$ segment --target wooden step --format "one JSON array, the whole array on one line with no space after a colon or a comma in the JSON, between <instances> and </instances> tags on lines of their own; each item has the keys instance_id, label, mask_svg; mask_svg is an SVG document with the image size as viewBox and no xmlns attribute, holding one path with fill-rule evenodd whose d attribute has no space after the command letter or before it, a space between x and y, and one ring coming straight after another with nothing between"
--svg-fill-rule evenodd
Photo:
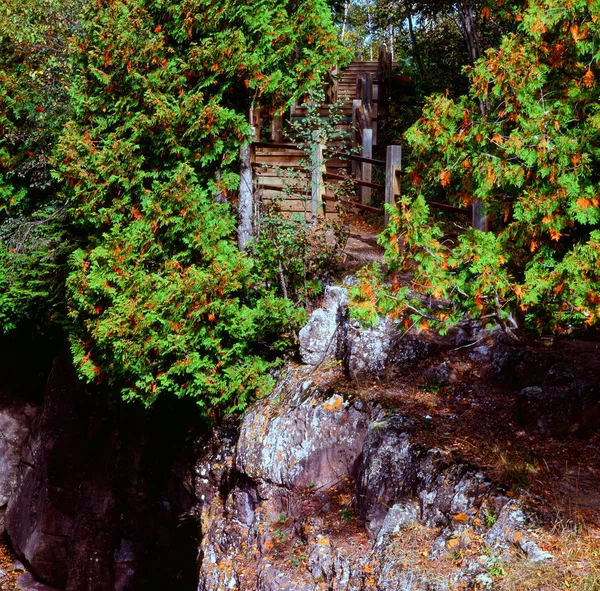
<instances>
[{"instance_id":1,"label":"wooden step","mask_svg":"<svg viewBox=\"0 0 600 591\"><path fill-rule=\"evenodd\" d=\"M309 108L302 106L297 106L292 111L292 115L305 115ZM330 116L331 110L325 107L321 107L318 112L320 116L326 117ZM352 114L352 105L348 106L344 106L339 109L342 113L351 116Z\"/></svg>"}]
</instances>

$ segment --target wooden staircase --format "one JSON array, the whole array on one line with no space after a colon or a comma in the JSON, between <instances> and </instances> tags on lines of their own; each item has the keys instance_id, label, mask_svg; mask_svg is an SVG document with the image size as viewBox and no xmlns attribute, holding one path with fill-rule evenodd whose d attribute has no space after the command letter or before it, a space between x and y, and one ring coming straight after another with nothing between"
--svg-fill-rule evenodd
<instances>
[{"instance_id":1,"label":"wooden staircase","mask_svg":"<svg viewBox=\"0 0 600 591\"><path fill-rule=\"evenodd\" d=\"M274 205L286 215L303 215L307 220L315 216L314 195L315 189L321 193L322 205L318 214L328 219L336 219L339 214L339 204L334 197L335 189L344 179L362 177L358 168L367 165L336 157L328 158L316 176L313 169L319 165L319 154L308 154L286 138L283 128L283 118L273 117L270 141L261 144L259 134L255 132L252 157L255 194L263 206ZM376 142L378 102L377 97L383 94L380 87L382 65L381 61L355 61L339 73L332 73L333 83L328 92L330 103L321 105L318 110L319 117L329 117L329 104L340 100L342 120L336 127L340 132L345 132L355 146L360 142L356 130L362 124L357 119L357 104L366 93L369 104L368 116L362 111L364 118L371 129L374 142ZM297 103L291 108L289 116L290 123L304 119L309 111L306 104ZM319 148L331 154L340 149L340 142L331 142ZM356 195L359 202L365 204L365 191L370 201L370 189L360 187ZM261 124L260 112L254 112L251 123L256 131L260 130ZM322 186L314 187L320 177Z\"/></svg>"}]
</instances>

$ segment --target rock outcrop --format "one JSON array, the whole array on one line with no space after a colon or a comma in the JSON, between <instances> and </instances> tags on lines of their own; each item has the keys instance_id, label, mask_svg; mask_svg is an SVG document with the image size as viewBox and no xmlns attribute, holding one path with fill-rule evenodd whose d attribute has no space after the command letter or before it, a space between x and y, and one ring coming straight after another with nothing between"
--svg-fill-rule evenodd
<instances>
[{"instance_id":1,"label":"rock outcrop","mask_svg":"<svg viewBox=\"0 0 600 591\"><path fill-rule=\"evenodd\" d=\"M309 322L303 327L299 334L299 345L301 358L305 364L318 365L326 359L335 359L341 354L344 344L346 308L348 300L348 293L343 287L325 287L323 307L314 311Z\"/></svg>"},{"instance_id":2,"label":"rock outcrop","mask_svg":"<svg viewBox=\"0 0 600 591\"><path fill-rule=\"evenodd\" d=\"M37 411L37 406L28 402L17 400L0 404L0 507L5 507L12 495L17 484L18 469L21 459L21 450L28 434L33 420Z\"/></svg>"},{"instance_id":3,"label":"rock outcrop","mask_svg":"<svg viewBox=\"0 0 600 591\"><path fill-rule=\"evenodd\" d=\"M386 318L381 318L373 327L362 327L358 321L349 318L348 307L348 293L344 287L334 286L325 288L323 307L314 311L305 327L299 332L300 352L303 363L317 367L326 359L342 361L346 372L352 380L359 381L366 377L378 376L384 372L392 372L399 369L405 369L453 344L453 339L443 339L431 333L421 334L414 331L405 332L399 329L396 323Z\"/></svg>"},{"instance_id":4,"label":"rock outcrop","mask_svg":"<svg viewBox=\"0 0 600 591\"><path fill-rule=\"evenodd\" d=\"M373 383L361 390L360 379L413 365L448 345L426 335L401 335L388 320L368 330L348 320L344 289L328 289L325 306L304 336L302 355L309 365L289 367L270 396L254 403L239 423L230 416L209 432L200 430L192 406L171 402L149 413L114 402L80 384L67 357L55 360L42 404L24 400L0 407L0 501L7 500L6 529L15 551L42 583L23 573L24 589L48 589L48 584L62 591L316 591L433 591L489 588L498 562L507 565L518 556L533 563L551 560L525 507L514 494L501 492L482 472L445 447L427 442L419 413L406 416L395 405L379 406ZM593 427L598 402L596 375L574 370L557 351L529 351L504 342L498 333L479 331L476 346L466 354L492 376L513 379L522 424L533 432L581 434ZM446 356L418 372L417 379L430 390L460 381L460 367ZM544 408L544 397L554 392L558 400L574 392L579 395L562 403L562 417ZM526 370L529 355L535 360L531 376ZM343 361L321 366L323 359Z\"/></svg>"},{"instance_id":5,"label":"rock outcrop","mask_svg":"<svg viewBox=\"0 0 600 591\"><path fill-rule=\"evenodd\" d=\"M376 406L349 398L341 391L314 383L310 368L293 368L269 397L255 404L244 418L238 431L217 432L201 451L195 471L195 487L202 532L199 591L367 591L455 589L468 584L480 588L488 572L487 560L499 554L508 562L517 549L537 561L550 558L542 552L519 504L503 496L476 470L449 457L447 453L417 443L412 422L400 414L388 415ZM453 568L451 554L481 547L481 553ZM486 515L499 515L493 527ZM445 561L452 567L445 570L438 566Z\"/></svg>"}]
</instances>

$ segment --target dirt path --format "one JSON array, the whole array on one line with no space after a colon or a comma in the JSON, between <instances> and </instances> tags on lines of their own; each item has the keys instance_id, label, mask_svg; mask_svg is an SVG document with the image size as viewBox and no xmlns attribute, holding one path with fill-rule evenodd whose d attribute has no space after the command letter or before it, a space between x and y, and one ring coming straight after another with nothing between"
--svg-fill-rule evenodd
<instances>
[{"instance_id":1,"label":"dirt path","mask_svg":"<svg viewBox=\"0 0 600 591\"><path fill-rule=\"evenodd\" d=\"M351 272L359 269L374 262L382 263L384 248L378 245L377 239L383 228L365 221L362 216L355 214L351 214L346 216L344 221L347 225L349 234L348 240L343 252L344 258L344 268Z\"/></svg>"}]
</instances>

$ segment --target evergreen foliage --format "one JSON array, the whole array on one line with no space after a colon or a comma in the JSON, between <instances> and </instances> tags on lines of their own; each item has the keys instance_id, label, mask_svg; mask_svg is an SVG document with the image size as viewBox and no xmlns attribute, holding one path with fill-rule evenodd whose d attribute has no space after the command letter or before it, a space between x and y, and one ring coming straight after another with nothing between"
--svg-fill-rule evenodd
<instances>
[{"instance_id":1,"label":"evergreen foliage","mask_svg":"<svg viewBox=\"0 0 600 591\"><path fill-rule=\"evenodd\" d=\"M249 132L247 109L258 102L280 108L315 84L343 55L330 22L327 5L319 0L289 3L273 0L258 2L190 0L100 0L87 3L77 25L77 41L71 46L74 64L68 104L41 138L54 152L50 198L57 202L52 220L59 218L66 235L56 244L69 252L68 265L53 260L68 312L62 319L71 342L76 365L85 379L106 384L129 400L137 399L149 406L161 393L194 397L205 412L242 409L252 395L269 387L268 368L281 350L293 341L289 327L297 313L289 301L275 296L261 281L254 281L253 264L234 244L234 219L228 204L214 202L215 192L233 195L237 187L238 149ZM34 285L26 274L23 283L4 282L4 297L28 299ZM26 194L13 178L6 177L1 203L25 199ZM15 322L15 309L0 308L6 327ZM43 196L36 192L30 199L38 208Z\"/></svg>"},{"instance_id":2,"label":"evergreen foliage","mask_svg":"<svg viewBox=\"0 0 600 591\"><path fill-rule=\"evenodd\" d=\"M390 211L392 218L384 239L391 269L410 270L415 290L437 302L433 312L427 311L422 299L397 293L394 305L367 298L362 303L363 310L391 307L397 315L410 314L442 326L456 322L467 312L488 322L497 321L508 327L522 314L527 325L542 330L569 331L599 323L600 311L600 179L598 172L600 122L598 77L600 8L599 2L535 0L517 14L519 33L505 36L498 48L489 50L468 73L471 83L471 93L458 101L439 95L429 98L421 119L405 134L413 159L400 208ZM444 237L442 226L426 205L427 198L466 207L478 199L489 213L495 232L487 233L459 228L458 238Z\"/></svg>"},{"instance_id":3,"label":"evergreen foliage","mask_svg":"<svg viewBox=\"0 0 600 591\"><path fill-rule=\"evenodd\" d=\"M65 265L70 246L63 227L65 208L57 193L59 186L52 178L51 154L69 113L69 89L72 66L70 58L70 40L79 27L79 13L84 0L3 0L0 6L0 324L5 331L15 327L18 322L31 319L39 325L47 323L49 318L58 319L58 311L64 304Z\"/></svg>"}]
</instances>

